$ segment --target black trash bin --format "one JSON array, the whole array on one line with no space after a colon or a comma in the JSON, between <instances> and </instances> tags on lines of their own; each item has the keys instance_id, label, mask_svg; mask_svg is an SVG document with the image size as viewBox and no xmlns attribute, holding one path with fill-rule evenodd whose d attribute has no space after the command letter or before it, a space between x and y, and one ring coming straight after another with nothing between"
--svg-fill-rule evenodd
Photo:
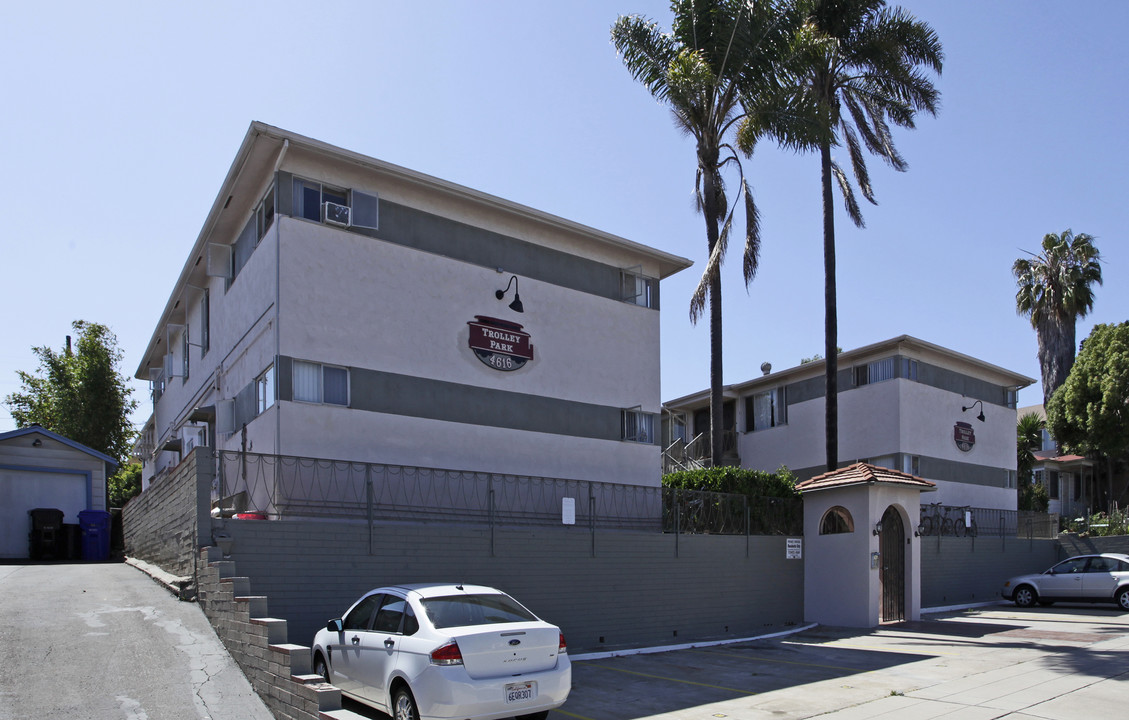
<instances>
[{"instance_id":1,"label":"black trash bin","mask_svg":"<svg viewBox=\"0 0 1129 720\"><path fill-rule=\"evenodd\" d=\"M31 523L31 531L29 535L29 555L32 560L53 559L61 559L65 552L63 532L62 530L64 513L60 509L38 508L28 511Z\"/></svg>"},{"instance_id":2,"label":"black trash bin","mask_svg":"<svg viewBox=\"0 0 1129 720\"><path fill-rule=\"evenodd\" d=\"M96 562L108 560L110 556L110 512L95 510L84 510L79 513L79 522L82 533L82 560L89 562Z\"/></svg>"}]
</instances>

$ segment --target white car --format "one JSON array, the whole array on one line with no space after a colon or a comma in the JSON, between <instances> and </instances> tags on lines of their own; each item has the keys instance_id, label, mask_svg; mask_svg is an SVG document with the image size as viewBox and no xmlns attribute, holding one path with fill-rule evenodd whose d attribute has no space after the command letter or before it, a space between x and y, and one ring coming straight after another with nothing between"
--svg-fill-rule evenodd
<instances>
[{"instance_id":1,"label":"white car","mask_svg":"<svg viewBox=\"0 0 1129 720\"><path fill-rule=\"evenodd\" d=\"M1013 600L1018 607L1030 607L1036 604L1049 605L1057 601L1080 602L1108 602L1117 604L1122 610L1129 611L1129 555L1114 553L1105 553L1096 555L1085 555L1064 560L1042 573L1014 577L1005 582L1002 592L1004 599Z\"/></svg>"},{"instance_id":2,"label":"white car","mask_svg":"<svg viewBox=\"0 0 1129 720\"><path fill-rule=\"evenodd\" d=\"M571 666L564 637L558 627L542 621L507 594L487 586L419 584L378 588L361 597L340 619L332 620L316 634L311 650L314 671L342 690L342 694L391 715L397 720L465 719L480 720L515 717L521 720L544 720L550 711L564 703L571 689Z\"/></svg>"}]
</instances>

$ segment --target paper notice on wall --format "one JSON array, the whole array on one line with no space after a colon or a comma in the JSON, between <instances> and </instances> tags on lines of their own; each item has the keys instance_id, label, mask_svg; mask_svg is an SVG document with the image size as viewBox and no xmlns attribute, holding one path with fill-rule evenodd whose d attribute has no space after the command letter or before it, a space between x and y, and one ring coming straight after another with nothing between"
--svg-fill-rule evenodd
<instances>
[{"instance_id":1,"label":"paper notice on wall","mask_svg":"<svg viewBox=\"0 0 1129 720\"><path fill-rule=\"evenodd\" d=\"M802 538L786 538L786 559L802 559Z\"/></svg>"},{"instance_id":2,"label":"paper notice on wall","mask_svg":"<svg viewBox=\"0 0 1129 720\"><path fill-rule=\"evenodd\" d=\"M562 500L562 523L566 525L575 525L576 521L576 505L575 498L565 497Z\"/></svg>"}]
</instances>

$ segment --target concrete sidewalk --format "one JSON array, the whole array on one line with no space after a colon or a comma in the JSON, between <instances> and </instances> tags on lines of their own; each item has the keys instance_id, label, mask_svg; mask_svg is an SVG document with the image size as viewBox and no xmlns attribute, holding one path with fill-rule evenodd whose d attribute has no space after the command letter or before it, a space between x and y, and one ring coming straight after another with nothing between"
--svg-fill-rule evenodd
<instances>
[{"instance_id":1,"label":"concrete sidewalk","mask_svg":"<svg viewBox=\"0 0 1129 720\"><path fill-rule=\"evenodd\" d=\"M1129 716L1129 616L1109 606L1072 605L1026 610L1002 605L932 616L921 622L892 625L870 630L818 627L786 637L669 653L574 661L574 689L567 703L550 717L559 720L700 720L712 718L797 719L819 716L834 720L955 718L974 720L993 718L1053 720L1077 720Z\"/></svg>"}]
</instances>

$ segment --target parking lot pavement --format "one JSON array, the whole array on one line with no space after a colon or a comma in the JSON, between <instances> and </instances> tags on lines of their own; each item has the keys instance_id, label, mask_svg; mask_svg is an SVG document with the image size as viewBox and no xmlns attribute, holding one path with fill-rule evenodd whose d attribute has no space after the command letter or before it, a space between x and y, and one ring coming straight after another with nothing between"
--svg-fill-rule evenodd
<instances>
[{"instance_id":1,"label":"parking lot pavement","mask_svg":"<svg viewBox=\"0 0 1129 720\"><path fill-rule=\"evenodd\" d=\"M1023 610L1005 604L958 612L926 616L924 621L889 625L873 630L815 627L787 636L722 646L600 659L574 658L573 689L566 704L550 715L551 720L678 720L775 718L785 720L823 716L831 720L853 720L923 718L1071 720L1129 716L1129 616L1107 606L1075 605Z\"/></svg>"}]
</instances>

